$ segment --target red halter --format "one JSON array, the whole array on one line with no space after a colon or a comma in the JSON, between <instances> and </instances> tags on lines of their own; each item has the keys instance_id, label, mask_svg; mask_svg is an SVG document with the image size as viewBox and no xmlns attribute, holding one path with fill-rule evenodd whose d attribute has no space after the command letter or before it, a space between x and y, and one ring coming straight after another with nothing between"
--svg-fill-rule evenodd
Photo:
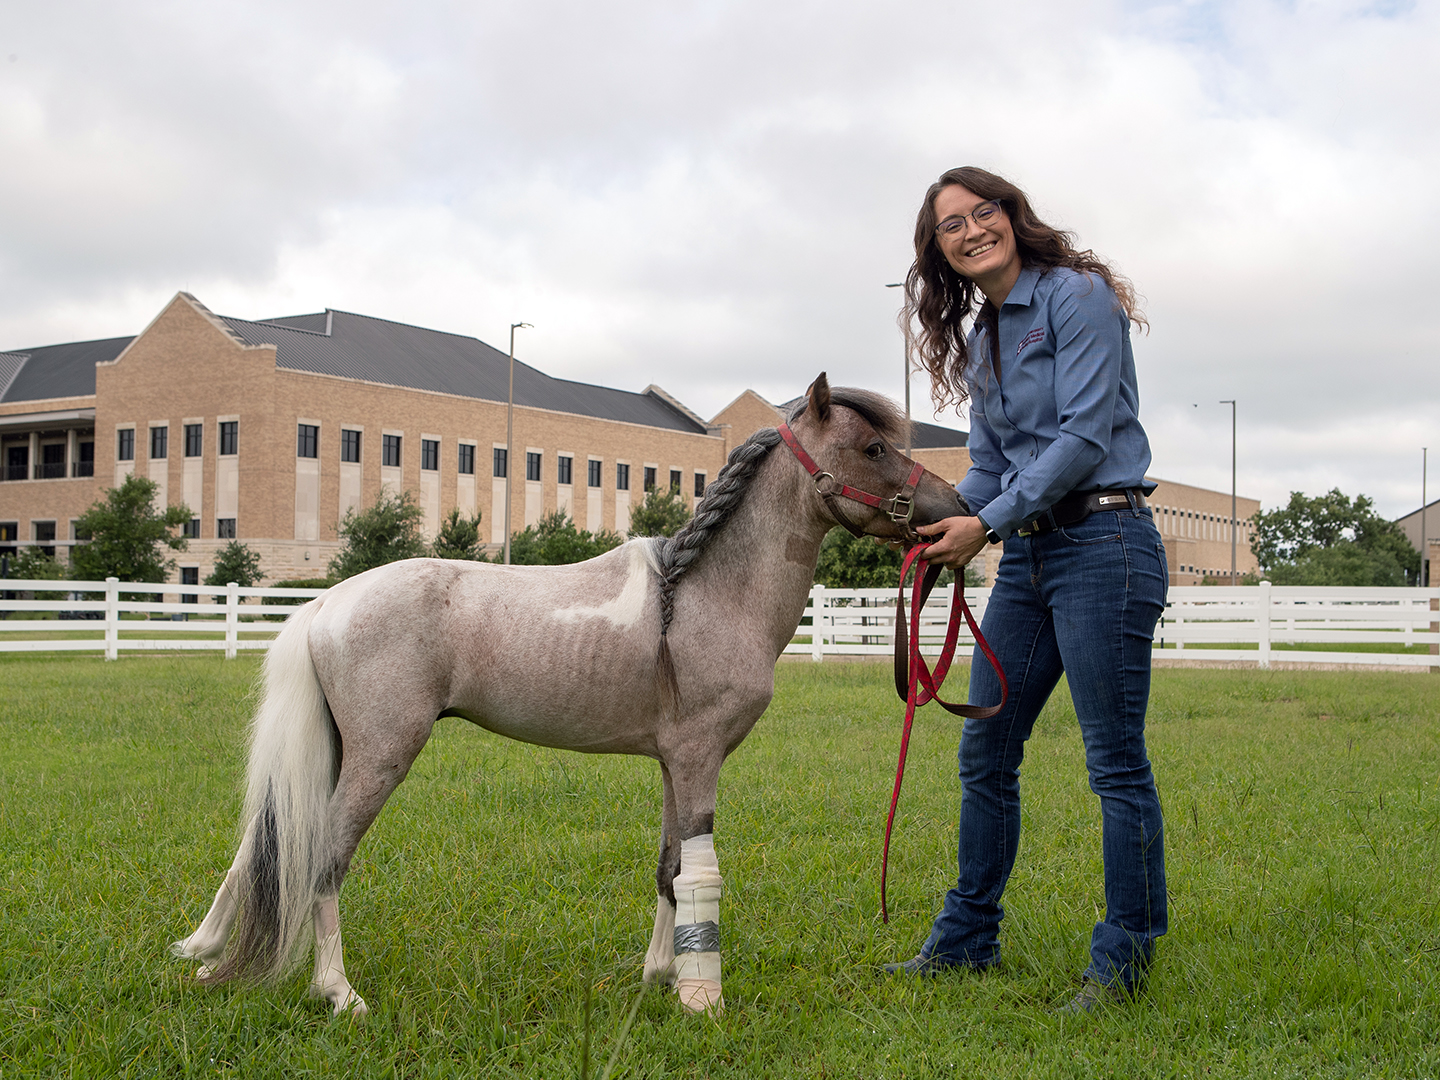
<instances>
[{"instance_id":1,"label":"red halter","mask_svg":"<svg viewBox=\"0 0 1440 1080\"><path fill-rule=\"evenodd\" d=\"M886 500L838 481L831 473L822 470L805 450L786 423L782 422L778 428L780 435L797 459L815 480L816 488L835 520L857 537L867 535L852 523L839 507L836 496L844 497L876 508L887 514L903 531L908 542L917 544L921 539L910 525L914 510L913 495L925 470L921 464L914 462L911 472L898 493Z\"/></svg>"}]
</instances>

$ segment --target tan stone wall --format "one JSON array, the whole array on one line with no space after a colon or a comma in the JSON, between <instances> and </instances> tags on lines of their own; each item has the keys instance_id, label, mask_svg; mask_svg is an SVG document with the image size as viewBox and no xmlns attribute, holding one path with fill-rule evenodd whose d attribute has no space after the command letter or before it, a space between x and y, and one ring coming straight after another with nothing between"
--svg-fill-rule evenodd
<instances>
[{"instance_id":1,"label":"tan stone wall","mask_svg":"<svg viewBox=\"0 0 1440 1080\"><path fill-rule=\"evenodd\" d=\"M777 426L783 419L781 411L752 390L746 390L717 414L710 422L710 429L723 439L725 456L761 428Z\"/></svg>"},{"instance_id":2,"label":"tan stone wall","mask_svg":"<svg viewBox=\"0 0 1440 1080\"><path fill-rule=\"evenodd\" d=\"M1208 577L1229 584L1231 557L1231 538L1230 529L1231 499L1229 494L1149 477L1158 487L1148 498L1164 541L1172 585L1199 585ZM1258 565L1250 547L1251 529L1250 520L1260 507L1259 500L1241 497L1236 500L1236 517L1239 523L1236 539L1236 568L1239 575L1258 573Z\"/></svg>"}]
</instances>

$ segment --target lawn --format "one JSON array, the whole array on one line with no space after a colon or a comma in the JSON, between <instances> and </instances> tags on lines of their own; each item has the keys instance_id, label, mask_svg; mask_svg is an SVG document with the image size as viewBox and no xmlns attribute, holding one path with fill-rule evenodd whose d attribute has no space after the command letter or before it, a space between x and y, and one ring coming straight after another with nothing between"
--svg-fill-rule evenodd
<instances>
[{"instance_id":1,"label":"lawn","mask_svg":"<svg viewBox=\"0 0 1440 1080\"><path fill-rule=\"evenodd\" d=\"M727 890L722 910L727 1010L719 1019L689 1017L658 991L644 996L613 1075L635 1077L1428 1077L1440 1074L1440 807L1436 679L1401 673L1157 670L1149 745L1166 809L1171 922L1144 999L1091 1017L1058 1017L1052 1010L1074 992L1102 899L1098 818L1068 697L1060 691L1041 718L1024 767L1026 817L1020 857L1007 897L1003 970L983 978L877 979L876 965L914 954L953 872L956 721L930 708L920 713L891 861L891 924L878 920L879 843L901 716L884 664L782 663L773 706L723 772L716 839ZM0 657L0 1076L579 1076L591 1001L591 1074L608 1060L636 993L651 922L660 783L651 761L563 754L504 741L456 720L445 720L361 847L342 899L348 974L373 1009L367 1023L331 1022L323 1006L303 999L303 973L274 988L201 988L164 948L201 918L233 852L244 734L257 659L186 655L121 659Z\"/></svg>"}]
</instances>

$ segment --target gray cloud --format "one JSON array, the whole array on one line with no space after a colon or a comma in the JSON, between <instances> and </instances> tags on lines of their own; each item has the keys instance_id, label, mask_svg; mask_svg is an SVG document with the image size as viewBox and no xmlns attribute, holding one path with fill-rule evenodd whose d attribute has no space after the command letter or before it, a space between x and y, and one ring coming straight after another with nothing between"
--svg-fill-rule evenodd
<instances>
[{"instance_id":1,"label":"gray cloud","mask_svg":"<svg viewBox=\"0 0 1440 1080\"><path fill-rule=\"evenodd\" d=\"M1429 182L1436 168L1436 14L1430 7L1349 3L1036 3L1009 10L1002 27L980 6L738 3L584 5L566 2L408 7L373 3L288 5L56 4L6 12L0 37L0 348L138 330L176 288L190 288L216 310L251 317L336 306L471 334L502 344L509 321L529 320L521 354L555 374L635 388L656 381L705 414L750 386L777 400L797 392L817 371L899 395L901 376L896 295L920 194L943 168L969 161L1005 171L1031 190L1043 212L1113 260L1144 293L1153 330L1136 344L1158 476L1228 487L1229 396L1241 399L1241 491L1276 503L1292 488L1366 490L1391 514L1418 504L1418 446L1440 442L1434 357L1440 333L1423 270L1440 230Z\"/></svg>"}]
</instances>

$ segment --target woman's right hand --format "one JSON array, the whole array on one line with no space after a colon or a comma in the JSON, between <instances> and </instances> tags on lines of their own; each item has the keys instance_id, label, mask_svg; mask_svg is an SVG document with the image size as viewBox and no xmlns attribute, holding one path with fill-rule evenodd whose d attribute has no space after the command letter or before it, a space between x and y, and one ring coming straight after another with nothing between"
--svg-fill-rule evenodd
<instances>
[{"instance_id":1,"label":"woman's right hand","mask_svg":"<svg viewBox=\"0 0 1440 1080\"><path fill-rule=\"evenodd\" d=\"M939 564L957 570L970 562L987 544L986 528L977 516L956 516L943 519L935 524L918 526L916 530L923 537L936 537L922 553L921 557L930 562Z\"/></svg>"}]
</instances>

